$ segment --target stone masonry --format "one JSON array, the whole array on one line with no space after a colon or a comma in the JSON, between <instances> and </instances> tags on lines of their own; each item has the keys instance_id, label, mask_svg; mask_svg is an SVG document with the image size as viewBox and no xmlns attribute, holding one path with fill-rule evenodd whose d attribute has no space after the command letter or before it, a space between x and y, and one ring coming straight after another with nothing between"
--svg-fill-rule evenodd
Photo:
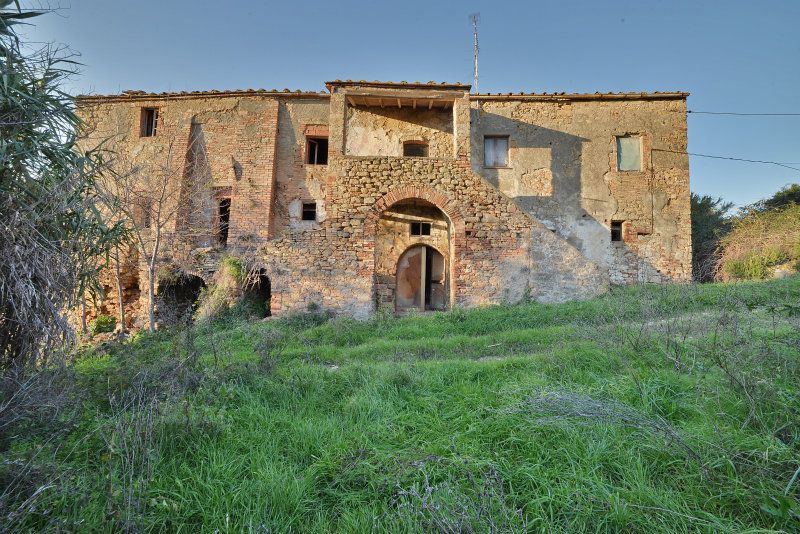
<instances>
[{"instance_id":1,"label":"stone masonry","mask_svg":"<svg viewBox=\"0 0 800 534\"><path fill-rule=\"evenodd\" d=\"M187 162L203 157L210 179L206 200L210 213L191 222L202 230L171 240L163 259L208 281L225 254L246 254L270 280L272 314L286 313L314 303L360 319L382 310L404 312L396 303L398 263L405 252L418 246L443 256L445 278L442 282L447 307L513 303L528 297L546 303L592 297L614 284L688 281L691 277L691 241L685 93L529 94L469 94L470 86L457 84L328 81L326 93L246 91L149 94L140 92L79 97L79 110L89 126L83 146L92 146L103 140L118 153L134 158L163 158L167 145L197 152ZM634 138L639 151L634 169L619 169L621 137ZM144 109L157 109L159 124L154 136L143 136L140 117ZM502 165L488 166L484 148L497 137L506 157ZM219 202L230 203L227 242L220 243ZM127 289L133 315L145 294L145 281L139 272L139 290ZM420 292L431 293L430 266L421 266ZM310 158L319 140L327 141L326 160L313 162ZM408 144L424 147L424 154L404 155ZM177 217L170 230L178 237L185 222ZM137 284L129 272L127 284Z\"/></svg>"}]
</instances>

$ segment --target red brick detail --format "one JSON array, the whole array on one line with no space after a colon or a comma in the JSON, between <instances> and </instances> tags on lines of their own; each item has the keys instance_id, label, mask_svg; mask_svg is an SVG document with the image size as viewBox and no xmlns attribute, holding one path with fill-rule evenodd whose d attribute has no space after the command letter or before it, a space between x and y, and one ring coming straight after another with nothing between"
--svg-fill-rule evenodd
<instances>
[{"instance_id":1,"label":"red brick detail","mask_svg":"<svg viewBox=\"0 0 800 534\"><path fill-rule=\"evenodd\" d=\"M305 124L304 127L304 135L307 137L329 137L329 129L328 125L312 124Z\"/></svg>"},{"instance_id":2,"label":"red brick detail","mask_svg":"<svg viewBox=\"0 0 800 534\"><path fill-rule=\"evenodd\" d=\"M373 209L366 217L364 225L365 235L374 236L379 218L386 209L398 202L409 199L420 199L429 202L437 207L447 216L451 223L456 244L460 243L465 237L465 229L464 218L456 202L451 199L441 192L425 186L403 186L389 192L375 202Z\"/></svg>"}]
</instances>

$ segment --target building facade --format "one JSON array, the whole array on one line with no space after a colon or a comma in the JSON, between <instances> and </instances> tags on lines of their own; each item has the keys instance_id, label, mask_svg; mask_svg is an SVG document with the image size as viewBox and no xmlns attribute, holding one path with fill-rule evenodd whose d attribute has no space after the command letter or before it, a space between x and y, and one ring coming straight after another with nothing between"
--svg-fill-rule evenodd
<instances>
[{"instance_id":1,"label":"building facade","mask_svg":"<svg viewBox=\"0 0 800 534\"><path fill-rule=\"evenodd\" d=\"M525 299L553 302L592 297L614 284L688 281L691 277L690 189L687 150L686 93L524 94L471 94L469 85L347 81L326 82L327 92L236 91L151 94L129 91L120 95L79 97L79 111L89 126L84 144L100 143L134 161L154 161L180 152L182 169L174 173L176 180L206 179L200 216L176 216L169 232L178 237L186 224L197 230L171 240L163 257L207 282L221 256L246 250L268 280L272 315L303 308L312 303L361 319L381 310L400 312L515 302ZM131 286L131 307L145 293ZM130 275L127 284L142 284L141 276Z\"/></svg>"}]
</instances>

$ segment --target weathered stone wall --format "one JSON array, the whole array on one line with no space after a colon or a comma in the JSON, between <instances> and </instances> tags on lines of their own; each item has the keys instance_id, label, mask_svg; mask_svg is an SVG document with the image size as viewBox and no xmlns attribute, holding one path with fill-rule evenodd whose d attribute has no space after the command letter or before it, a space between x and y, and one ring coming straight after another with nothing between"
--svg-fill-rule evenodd
<instances>
[{"instance_id":1,"label":"weathered stone wall","mask_svg":"<svg viewBox=\"0 0 800 534\"><path fill-rule=\"evenodd\" d=\"M596 99L541 99L476 97L472 103L472 167L524 209L577 247L583 255L607 267L613 283L650 281L688 281L691 276L691 240L685 99L649 98L604 100ZM641 172L619 172L616 167L616 136L629 134L642 135L643 165ZM509 166L501 169L484 168L483 139L485 135L509 135ZM609 227L612 220L625 222L624 242L611 243Z\"/></svg>"},{"instance_id":2,"label":"weathered stone wall","mask_svg":"<svg viewBox=\"0 0 800 534\"><path fill-rule=\"evenodd\" d=\"M438 109L393 108L349 103L348 88L332 87L332 95L272 93L102 97L83 101L80 110L94 128L90 142L113 133L112 147L136 161L163 159L170 143L187 153L180 161L192 168L201 159L210 178L209 202L231 197L229 251L248 252L271 279L273 315L302 308L313 302L359 318L393 306L397 260L414 243L429 244L446 256L450 305L469 306L518 301L525 296L548 302L593 296L612 283L687 280L691 273L688 170L684 98L546 98L471 96L451 86L437 91ZM181 254L171 240L167 248L183 269L208 277L224 252L215 248L213 207L189 222L204 227ZM615 135L641 134L644 165L640 173L616 170ZM483 166L483 135L509 135L510 156L508 168L488 169ZM330 138L328 165L306 164L306 136ZM139 112L145 106L160 109L159 131L155 137L139 138ZM402 158L402 142L421 139L429 143L429 158ZM430 237L408 236L408 221L417 217L428 218L436 223ZM300 207L305 200L317 202L317 221L300 221ZM610 221L623 220L623 242L610 242ZM140 263L140 300L147 295ZM381 96L405 93L383 86ZM422 89L415 87L406 100L414 102ZM362 97L370 87L355 87Z\"/></svg>"}]
</instances>

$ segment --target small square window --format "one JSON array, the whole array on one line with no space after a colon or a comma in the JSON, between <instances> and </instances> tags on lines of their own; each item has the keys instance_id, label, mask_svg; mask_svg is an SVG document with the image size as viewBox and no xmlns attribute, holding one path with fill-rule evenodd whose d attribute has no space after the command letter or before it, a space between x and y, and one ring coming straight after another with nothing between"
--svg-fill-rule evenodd
<instances>
[{"instance_id":1,"label":"small square window","mask_svg":"<svg viewBox=\"0 0 800 534\"><path fill-rule=\"evenodd\" d=\"M640 171L642 166L641 145L641 136L616 136L617 160L617 167L618 171Z\"/></svg>"},{"instance_id":2,"label":"small square window","mask_svg":"<svg viewBox=\"0 0 800 534\"><path fill-rule=\"evenodd\" d=\"M484 167L508 167L508 156L509 136L484 136Z\"/></svg>"},{"instance_id":3,"label":"small square window","mask_svg":"<svg viewBox=\"0 0 800 534\"><path fill-rule=\"evenodd\" d=\"M140 133L141 137L152 137L156 135L158 123L159 113L157 108L142 108L140 120Z\"/></svg>"},{"instance_id":4,"label":"small square window","mask_svg":"<svg viewBox=\"0 0 800 534\"><path fill-rule=\"evenodd\" d=\"M623 241L623 221L611 221L611 242L619 242Z\"/></svg>"},{"instance_id":5,"label":"small square window","mask_svg":"<svg viewBox=\"0 0 800 534\"><path fill-rule=\"evenodd\" d=\"M307 137L306 156L306 163L313 165L328 165L328 138L318 137Z\"/></svg>"},{"instance_id":6,"label":"small square window","mask_svg":"<svg viewBox=\"0 0 800 534\"><path fill-rule=\"evenodd\" d=\"M316 202L304 202L302 205L302 209L301 220L306 221L316 221Z\"/></svg>"},{"instance_id":7,"label":"small square window","mask_svg":"<svg viewBox=\"0 0 800 534\"><path fill-rule=\"evenodd\" d=\"M410 224L410 236L427 236L431 235L431 223L418 222L414 222Z\"/></svg>"},{"instance_id":8,"label":"small square window","mask_svg":"<svg viewBox=\"0 0 800 534\"><path fill-rule=\"evenodd\" d=\"M407 142L403 144L403 157L428 157L428 144L421 142Z\"/></svg>"}]
</instances>

